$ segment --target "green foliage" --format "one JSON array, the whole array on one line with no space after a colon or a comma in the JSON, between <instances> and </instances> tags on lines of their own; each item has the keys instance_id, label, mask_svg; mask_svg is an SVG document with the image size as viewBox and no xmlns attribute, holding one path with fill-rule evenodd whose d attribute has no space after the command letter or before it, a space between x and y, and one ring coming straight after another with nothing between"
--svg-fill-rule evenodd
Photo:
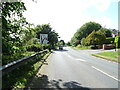
<instances>
[{"instance_id":1,"label":"green foliage","mask_svg":"<svg viewBox=\"0 0 120 90\"><path fill-rule=\"evenodd\" d=\"M77 47L71 47L74 49L80 50L84 50L91 49L92 45L90 46L83 46L79 44L80 45L75 46Z\"/></svg>"},{"instance_id":2,"label":"green foliage","mask_svg":"<svg viewBox=\"0 0 120 90\"><path fill-rule=\"evenodd\" d=\"M86 37L86 45L100 45L104 43L106 37L105 36L104 32L100 30L98 31L94 31L89 35Z\"/></svg>"},{"instance_id":3,"label":"green foliage","mask_svg":"<svg viewBox=\"0 0 120 90\"><path fill-rule=\"evenodd\" d=\"M112 31L110 29L104 28L100 28L100 30L102 30L105 34L106 37L112 37Z\"/></svg>"},{"instance_id":4,"label":"green foliage","mask_svg":"<svg viewBox=\"0 0 120 90\"><path fill-rule=\"evenodd\" d=\"M120 35L120 30L112 29L111 31L112 33L118 35L116 34Z\"/></svg>"},{"instance_id":5,"label":"green foliage","mask_svg":"<svg viewBox=\"0 0 120 90\"><path fill-rule=\"evenodd\" d=\"M32 77L32 76L37 70L41 65L42 63L42 61L38 61L41 59L46 55L44 54L40 55L39 55L31 59L27 62L23 64L23 65L18 68L15 69L11 72L10 72L4 76L3 76L2 80L3 78L3 84L2 82L3 89L10 88L24 88L25 84L26 86L29 81L30 83L30 77ZM23 56L25 57L26 56L31 56L29 55L33 54L33 52L31 53L27 53Z\"/></svg>"},{"instance_id":6,"label":"green foliage","mask_svg":"<svg viewBox=\"0 0 120 90\"><path fill-rule=\"evenodd\" d=\"M81 45L79 44L75 47L80 48L81 48Z\"/></svg>"},{"instance_id":7,"label":"green foliage","mask_svg":"<svg viewBox=\"0 0 120 90\"><path fill-rule=\"evenodd\" d=\"M40 44L40 40L37 38L31 38L31 39L27 41L26 45L36 44Z\"/></svg>"},{"instance_id":8,"label":"green foliage","mask_svg":"<svg viewBox=\"0 0 120 90\"><path fill-rule=\"evenodd\" d=\"M65 44L64 40L59 40L61 41L58 41L57 45L58 43L58 46L64 46Z\"/></svg>"},{"instance_id":9,"label":"green foliage","mask_svg":"<svg viewBox=\"0 0 120 90\"><path fill-rule=\"evenodd\" d=\"M114 43L115 42L116 43L116 47L119 48L120 48L120 36L116 36L115 39Z\"/></svg>"},{"instance_id":10,"label":"green foliage","mask_svg":"<svg viewBox=\"0 0 120 90\"><path fill-rule=\"evenodd\" d=\"M24 28L24 29L21 35L22 37L22 45L25 45L23 46L28 45L38 43L38 39L36 37L36 33L33 27L35 25L33 24L28 23Z\"/></svg>"},{"instance_id":11,"label":"green foliage","mask_svg":"<svg viewBox=\"0 0 120 90\"><path fill-rule=\"evenodd\" d=\"M82 38L81 43L82 46L85 46L85 42L86 42L85 38Z\"/></svg>"},{"instance_id":12,"label":"green foliage","mask_svg":"<svg viewBox=\"0 0 120 90\"><path fill-rule=\"evenodd\" d=\"M27 45L26 48L27 51L31 51L38 52L43 50L43 49L42 45L38 44L34 44L30 45Z\"/></svg>"},{"instance_id":13,"label":"green foliage","mask_svg":"<svg viewBox=\"0 0 120 90\"><path fill-rule=\"evenodd\" d=\"M34 29L37 35L36 36L39 40L40 38L40 34L48 34L48 42L49 40L48 44L51 44L54 49L55 45L58 41L58 35L59 37L58 33L56 33L54 29L53 31L50 25L51 24L44 24L42 25L37 25Z\"/></svg>"},{"instance_id":14,"label":"green foliage","mask_svg":"<svg viewBox=\"0 0 120 90\"><path fill-rule=\"evenodd\" d=\"M66 44L67 46L71 46L70 42L67 42Z\"/></svg>"},{"instance_id":15,"label":"green foliage","mask_svg":"<svg viewBox=\"0 0 120 90\"><path fill-rule=\"evenodd\" d=\"M7 2L5 2L1 4L2 10L2 38L3 44L2 42L3 50L3 54L5 55L14 53L14 49L11 47L16 46L17 46L17 47L21 45L20 34L22 30L21 27L26 24L26 22L22 15L22 11L23 13L26 9L24 5L24 3L20 2L11 2L13 3ZM20 19L16 19L14 16L18 17Z\"/></svg>"},{"instance_id":16,"label":"green foliage","mask_svg":"<svg viewBox=\"0 0 120 90\"><path fill-rule=\"evenodd\" d=\"M80 44L80 40L78 40L74 37L73 37L70 42L72 46L78 46L76 45Z\"/></svg>"},{"instance_id":17,"label":"green foliage","mask_svg":"<svg viewBox=\"0 0 120 90\"><path fill-rule=\"evenodd\" d=\"M2 65L5 65L12 62L27 56L31 55L33 53L38 52L42 50L51 48L55 48L55 44L57 43L58 39L58 34L53 30L51 28L49 24L44 25L40 25L40 29L38 28L32 28L30 27L34 25L29 23L25 20L27 19L23 17L23 13L26 9L26 8L23 2L4 2L1 4L2 14L1 12L2 16ZM11 88L15 86L16 87L21 84L26 84L26 80L34 73L35 73L35 68L33 64L37 62L42 56L38 56L28 62L27 62L22 66L21 66L18 68L7 74L3 77L3 87L6 88ZM47 33L49 37L49 44L47 45L42 45L38 44L39 42L39 38L35 38L41 33ZM29 52L29 53L27 52L28 50ZM1 21L1 16L0 19ZM32 50L32 53L31 52Z\"/></svg>"},{"instance_id":18,"label":"green foliage","mask_svg":"<svg viewBox=\"0 0 120 90\"><path fill-rule=\"evenodd\" d=\"M43 49L45 50L46 49L50 49L48 50L52 49L51 45L49 44L44 44L46 45L42 45Z\"/></svg>"},{"instance_id":19,"label":"green foliage","mask_svg":"<svg viewBox=\"0 0 120 90\"><path fill-rule=\"evenodd\" d=\"M119 51L108 51L110 52L106 52L94 54L92 55L95 56L100 57L108 60L117 61L115 62L120 62L120 59L118 59L119 57L119 53L118 55Z\"/></svg>"},{"instance_id":20,"label":"green foliage","mask_svg":"<svg viewBox=\"0 0 120 90\"><path fill-rule=\"evenodd\" d=\"M105 32L105 36L108 37L112 37L112 33L109 29L105 28L100 28Z\"/></svg>"},{"instance_id":21,"label":"green foliage","mask_svg":"<svg viewBox=\"0 0 120 90\"><path fill-rule=\"evenodd\" d=\"M115 39L114 37L110 37L106 38L106 39L104 43L105 44L113 44Z\"/></svg>"},{"instance_id":22,"label":"green foliage","mask_svg":"<svg viewBox=\"0 0 120 90\"><path fill-rule=\"evenodd\" d=\"M82 38L86 38L94 29L96 31L100 29L101 27L101 25L95 22L88 22L86 23L80 27L74 35L72 39L71 38L71 43L72 45L76 45L76 41L79 40L79 42ZM79 44L79 43L78 42L78 44Z\"/></svg>"}]
</instances>

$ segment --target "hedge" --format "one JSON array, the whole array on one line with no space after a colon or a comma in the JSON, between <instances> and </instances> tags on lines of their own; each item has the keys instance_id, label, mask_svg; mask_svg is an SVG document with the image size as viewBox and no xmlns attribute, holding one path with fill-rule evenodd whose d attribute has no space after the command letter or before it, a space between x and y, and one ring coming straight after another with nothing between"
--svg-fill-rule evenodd
<instances>
[{"instance_id":1,"label":"hedge","mask_svg":"<svg viewBox=\"0 0 120 90\"><path fill-rule=\"evenodd\" d=\"M38 52L43 50L43 46L41 45L37 45L33 44L31 45L27 45L26 48L27 51L31 51Z\"/></svg>"},{"instance_id":2,"label":"hedge","mask_svg":"<svg viewBox=\"0 0 120 90\"><path fill-rule=\"evenodd\" d=\"M120 36L116 36L114 42L116 43L116 47L119 48L120 48Z\"/></svg>"},{"instance_id":3,"label":"hedge","mask_svg":"<svg viewBox=\"0 0 120 90\"><path fill-rule=\"evenodd\" d=\"M106 39L104 43L105 44L113 44L115 39L114 37L110 37L106 38Z\"/></svg>"}]
</instances>

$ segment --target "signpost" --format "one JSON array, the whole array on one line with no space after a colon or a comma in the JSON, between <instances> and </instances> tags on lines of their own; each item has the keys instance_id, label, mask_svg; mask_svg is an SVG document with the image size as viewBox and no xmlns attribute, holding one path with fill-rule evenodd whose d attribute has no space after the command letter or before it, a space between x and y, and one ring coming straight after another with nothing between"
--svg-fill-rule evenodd
<instances>
[{"instance_id":1,"label":"signpost","mask_svg":"<svg viewBox=\"0 0 120 90\"><path fill-rule=\"evenodd\" d=\"M47 44L49 42L48 39L48 34L40 34L40 44Z\"/></svg>"}]
</instances>

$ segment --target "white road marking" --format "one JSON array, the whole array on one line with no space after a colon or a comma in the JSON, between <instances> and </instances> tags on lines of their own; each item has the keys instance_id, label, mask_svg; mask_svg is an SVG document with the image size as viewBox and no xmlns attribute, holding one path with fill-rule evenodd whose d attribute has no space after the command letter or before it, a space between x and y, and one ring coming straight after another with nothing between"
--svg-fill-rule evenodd
<instances>
[{"instance_id":1,"label":"white road marking","mask_svg":"<svg viewBox=\"0 0 120 90\"><path fill-rule=\"evenodd\" d=\"M75 59L67 53L65 52L64 54L70 58L73 59Z\"/></svg>"},{"instance_id":2,"label":"white road marking","mask_svg":"<svg viewBox=\"0 0 120 90\"><path fill-rule=\"evenodd\" d=\"M82 59L75 59L81 61L86 62L86 60Z\"/></svg>"},{"instance_id":3,"label":"white road marking","mask_svg":"<svg viewBox=\"0 0 120 90\"><path fill-rule=\"evenodd\" d=\"M86 62L86 60L82 59L77 59L71 56L67 53L65 52L64 54L70 58L76 60L84 62Z\"/></svg>"},{"instance_id":4,"label":"white road marking","mask_svg":"<svg viewBox=\"0 0 120 90\"><path fill-rule=\"evenodd\" d=\"M119 81L120 83L120 80L119 80L116 78L103 71L93 66L91 67L102 73L114 79L115 80Z\"/></svg>"}]
</instances>

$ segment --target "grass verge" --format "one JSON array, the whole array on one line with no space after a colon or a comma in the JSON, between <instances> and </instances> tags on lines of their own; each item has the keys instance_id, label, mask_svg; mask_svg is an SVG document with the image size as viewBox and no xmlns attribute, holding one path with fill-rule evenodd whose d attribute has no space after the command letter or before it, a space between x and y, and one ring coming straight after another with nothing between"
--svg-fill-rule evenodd
<instances>
[{"instance_id":1,"label":"grass verge","mask_svg":"<svg viewBox=\"0 0 120 90\"><path fill-rule=\"evenodd\" d=\"M33 65L35 67L35 71L37 71L42 64L43 64L44 60L48 59L47 58L50 54L50 52L49 52L42 57L42 60L39 61Z\"/></svg>"},{"instance_id":2,"label":"grass verge","mask_svg":"<svg viewBox=\"0 0 120 90\"><path fill-rule=\"evenodd\" d=\"M102 58L113 61L120 63L120 51L110 51L108 52L99 53L95 54L91 54L94 56Z\"/></svg>"},{"instance_id":3,"label":"grass verge","mask_svg":"<svg viewBox=\"0 0 120 90\"><path fill-rule=\"evenodd\" d=\"M36 75L36 74L41 67L44 63L44 62L51 53L52 52L47 52L49 53L43 54L40 56L42 57L41 60L37 60L39 61L34 64L33 65L34 69L34 73L32 73L30 77L29 77L27 82L26 80L26 84L24 84L18 87L21 88L25 88L28 83L30 82L34 75ZM27 77L27 76L26 75L26 77Z\"/></svg>"},{"instance_id":4,"label":"grass verge","mask_svg":"<svg viewBox=\"0 0 120 90\"><path fill-rule=\"evenodd\" d=\"M72 47L72 46L70 47L76 50L84 50L91 49L91 46L86 46L76 47Z\"/></svg>"},{"instance_id":5,"label":"grass verge","mask_svg":"<svg viewBox=\"0 0 120 90\"><path fill-rule=\"evenodd\" d=\"M2 88L7 89L5 88L17 89L21 88L25 88L28 83L29 83L31 79L37 72L43 64L45 60L49 56L51 52L47 52L49 53L46 53L39 55L34 58L30 59L29 61L24 63L24 65L22 65L19 67L10 72L2 77L3 81L2 87L3 86ZM36 52L27 52L22 55L27 56L28 56L35 53Z\"/></svg>"}]
</instances>

